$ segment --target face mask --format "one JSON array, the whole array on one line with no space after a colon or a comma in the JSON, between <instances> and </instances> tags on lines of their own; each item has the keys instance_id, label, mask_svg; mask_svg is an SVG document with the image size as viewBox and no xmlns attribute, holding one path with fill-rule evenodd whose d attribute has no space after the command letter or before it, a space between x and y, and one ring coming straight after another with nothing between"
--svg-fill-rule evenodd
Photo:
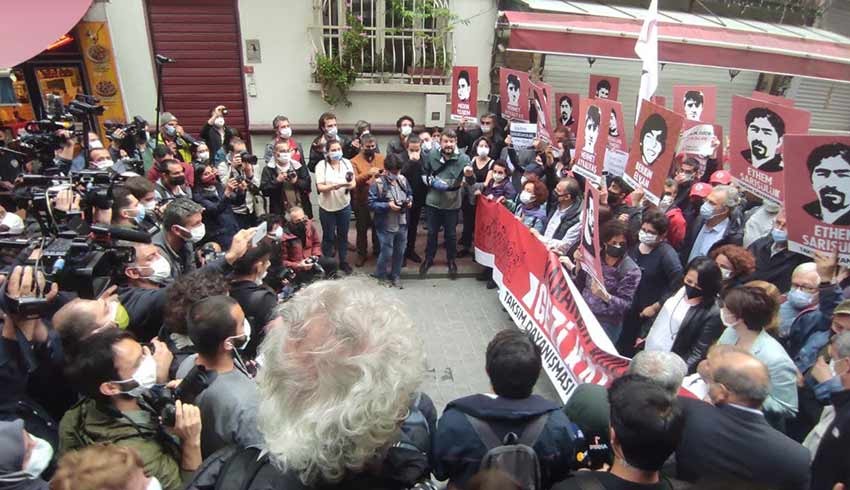
<instances>
[{"instance_id":1,"label":"face mask","mask_svg":"<svg viewBox=\"0 0 850 490\"><path fill-rule=\"evenodd\" d=\"M147 210L145 206L141 203L139 203L136 208L136 214L133 219L138 224L140 224L145 218Z\"/></svg>"},{"instance_id":2,"label":"face mask","mask_svg":"<svg viewBox=\"0 0 850 490\"><path fill-rule=\"evenodd\" d=\"M328 127L330 128L326 128L326 135L331 138L335 138L337 136L338 132L338 128L336 127Z\"/></svg>"},{"instance_id":3,"label":"face mask","mask_svg":"<svg viewBox=\"0 0 850 490\"><path fill-rule=\"evenodd\" d=\"M421 143L421 149L423 152L427 152L431 150L432 148L432 142L430 141L425 141Z\"/></svg>"},{"instance_id":4,"label":"face mask","mask_svg":"<svg viewBox=\"0 0 850 490\"><path fill-rule=\"evenodd\" d=\"M645 232L642 230L640 230L638 236L640 242L646 245L654 245L658 240L658 235L650 233Z\"/></svg>"},{"instance_id":5,"label":"face mask","mask_svg":"<svg viewBox=\"0 0 850 490\"><path fill-rule=\"evenodd\" d=\"M279 136L283 138L290 138L292 134L292 130L289 126L284 128L280 128L278 132Z\"/></svg>"},{"instance_id":6,"label":"face mask","mask_svg":"<svg viewBox=\"0 0 850 490\"><path fill-rule=\"evenodd\" d=\"M624 256L626 252L626 250L624 246L605 244L605 253L609 256L613 258L620 258Z\"/></svg>"},{"instance_id":7,"label":"face mask","mask_svg":"<svg viewBox=\"0 0 850 490\"><path fill-rule=\"evenodd\" d=\"M272 233L272 236L274 236L276 240L280 240L282 238L283 234L283 230L281 227L277 227Z\"/></svg>"},{"instance_id":8,"label":"face mask","mask_svg":"<svg viewBox=\"0 0 850 490\"><path fill-rule=\"evenodd\" d=\"M505 179L506 175L504 174L499 173L499 174L494 173L492 176L493 180L497 183L499 183L503 181Z\"/></svg>"},{"instance_id":9,"label":"face mask","mask_svg":"<svg viewBox=\"0 0 850 490\"><path fill-rule=\"evenodd\" d=\"M700 215L704 220L708 220L716 216L715 207L710 203L706 201L701 205L700 210Z\"/></svg>"},{"instance_id":10,"label":"face mask","mask_svg":"<svg viewBox=\"0 0 850 490\"><path fill-rule=\"evenodd\" d=\"M209 160L209 152L201 152L197 154L198 160L202 162L205 162Z\"/></svg>"},{"instance_id":11,"label":"face mask","mask_svg":"<svg viewBox=\"0 0 850 490\"><path fill-rule=\"evenodd\" d=\"M177 176L175 177L170 177L169 179L172 185L177 186L181 186L185 184L186 183L185 176Z\"/></svg>"},{"instance_id":12,"label":"face mask","mask_svg":"<svg viewBox=\"0 0 850 490\"><path fill-rule=\"evenodd\" d=\"M402 127L401 125L400 131L401 135L406 137L406 136L410 135L412 131L412 127L407 125L403 125Z\"/></svg>"},{"instance_id":13,"label":"face mask","mask_svg":"<svg viewBox=\"0 0 850 490\"><path fill-rule=\"evenodd\" d=\"M336 161L341 159L342 157L342 151L331 151L330 153L329 151L329 156L331 159Z\"/></svg>"},{"instance_id":14,"label":"face mask","mask_svg":"<svg viewBox=\"0 0 850 490\"><path fill-rule=\"evenodd\" d=\"M127 310L117 301L110 301L109 306L109 311L108 315L121 330L126 329L129 325L129 316Z\"/></svg>"},{"instance_id":15,"label":"face mask","mask_svg":"<svg viewBox=\"0 0 850 490\"><path fill-rule=\"evenodd\" d=\"M483 147L479 146L477 149L477 155L481 157L488 156L490 151L488 147Z\"/></svg>"},{"instance_id":16,"label":"face mask","mask_svg":"<svg viewBox=\"0 0 850 490\"><path fill-rule=\"evenodd\" d=\"M93 164L97 169L101 169L102 170L111 168L114 164L113 160L109 159L104 159L106 160L102 160L95 162L93 162Z\"/></svg>"},{"instance_id":17,"label":"face mask","mask_svg":"<svg viewBox=\"0 0 850 490\"><path fill-rule=\"evenodd\" d=\"M163 490L163 488L161 484L157 478L155 477L150 477L147 485L145 490Z\"/></svg>"},{"instance_id":18,"label":"face mask","mask_svg":"<svg viewBox=\"0 0 850 490\"><path fill-rule=\"evenodd\" d=\"M665 210L669 208L672 204L673 203L673 199L672 195L665 195L661 200L659 204L659 208L663 210Z\"/></svg>"},{"instance_id":19,"label":"face mask","mask_svg":"<svg viewBox=\"0 0 850 490\"><path fill-rule=\"evenodd\" d=\"M492 130L492 125L481 125L481 128L482 132L487 133L491 132Z\"/></svg>"},{"instance_id":20,"label":"face mask","mask_svg":"<svg viewBox=\"0 0 850 490\"><path fill-rule=\"evenodd\" d=\"M613 194L609 192L607 199L607 203L610 205L614 205L618 204L621 198L622 197L618 194L614 193Z\"/></svg>"},{"instance_id":21,"label":"face mask","mask_svg":"<svg viewBox=\"0 0 850 490\"><path fill-rule=\"evenodd\" d=\"M801 310L808 307L812 304L814 298L813 294L803 291L797 288L793 288L789 291L787 299L789 303L796 309Z\"/></svg>"},{"instance_id":22,"label":"face mask","mask_svg":"<svg viewBox=\"0 0 850 490\"><path fill-rule=\"evenodd\" d=\"M775 244L776 243L783 243L787 242L788 236L786 230L781 230L774 228L771 231L771 236Z\"/></svg>"},{"instance_id":23,"label":"face mask","mask_svg":"<svg viewBox=\"0 0 850 490\"><path fill-rule=\"evenodd\" d=\"M367 157L370 158L374 157L376 152L375 149L368 149L364 148L363 150L363 154Z\"/></svg>"},{"instance_id":24,"label":"face mask","mask_svg":"<svg viewBox=\"0 0 850 490\"><path fill-rule=\"evenodd\" d=\"M92 149L102 149L103 145L101 141L97 140L94 140L89 142L89 148Z\"/></svg>"},{"instance_id":25,"label":"face mask","mask_svg":"<svg viewBox=\"0 0 850 490\"><path fill-rule=\"evenodd\" d=\"M208 186L212 186L216 183L217 178L215 174L210 174L212 175L206 175L202 177L202 183Z\"/></svg>"},{"instance_id":26,"label":"face mask","mask_svg":"<svg viewBox=\"0 0 850 490\"><path fill-rule=\"evenodd\" d=\"M289 152L281 152L277 154L277 157L279 162L286 165L290 162L291 156Z\"/></svg>"},{"instance_id":27,"label":"face mask","mask_svg":"<svg viewBox=\"0 0 850 490\"><path fill-rule=\"evenodd\" d=\"M734 316L730 319L727 315L725 310L721 309L720 315L721 319L721 321L725 327L731 328L735 326L738 322L738 319L735 319Z\"/></svg>"},{"instance_id":28,"label":"face mask","mask_svg":"<svg viewBox=\"0 0 850 490\"><path fill-rule=\"evenodd\" d=\"M250 340L251 332L251 328L250 324L247 319L243 319L243 329L244 333L243 335L230 337L228 339L231 343L235 349L242 350L246 347Z\"/></svg>"},{"instance_id":29,"label":"face mask","mask_svg":"<svg viewBox=\"0 0 850 490\"><path fill-rule=\"evenodd\" d=\"M177 132L177 130L176 126L165 126L164 131L167 136L172 137L176 136Z\"/></svg>"},{"instance_id":30,"label":"face mask","mask_svg":"<svg viewBox=\"0 0 850 490\"><path fill-rule=\"evenodd\" d=\"M696 287L685 284L684 289L685 287L685 293L688 299L692 299L697 298L702 296L702 292L698 289Z\"/></svg>"},{"instance_id":31,"label":"face mask","mask_svg":"<svg viewBox=\"0 0 850 490\"><path fill-rule=\"evenodd\" d=\"M530 204L535 201L534 200L534 195L530 192L526 191L522 191L520 195L520 201L524 204Z\"/></svg>"},{"instance_id":32,"label":"face mask","mask_svg":"<svg viewBox=\"0 0 850 490\"><path fill-rule=\"evenodd\" d=\"M721 267L720 268L723 281L724 280L728 280L733 275L733 271L729 269Z\"/></svg>"},{"instance_id":33,"label":"face mask","mask_svg":"<svg viewBox=\"0 0 850 490\"><path fill-rule=\"evenodd\" d=\"M387 173L386 176L389 181L393 182L397 180L398 179L398 175L397 174Z\"/></svg>"},{"instance_id":34,"label":"face mask","mask_svg":"<svg viewBox=\"0 0 850 490\"><path fill-rule=\"evenodd\" d=\"M159 283L163 283L171 279L171 266L167 259L160 255L152 262L149 265L153 272L150 276L144 277L152 282Z\"/></svg>"},{"instance_id":35,"label":"face mask","mask_svg":"<svg viewBox=\"0 0 850 490\"><path fill-rule=\"evenodd\" d=\"M520 182L521 180L521 185L523 185L527 182L527 178L526 176L522 176Z\"/></svg>"},{"instance_id":36,"label":"face mask","mask_svg":"<svg viewBox=\"0 0 850 490\"><path fill-rule=\"evenodd\" d=\"M301 221L303 222L294 223L290 225L290 227L293 233L297 235L304 235L306 230L306 222Z\"/></svg>"},{"instance_id":37,"label":"face mask","mask_svg":"<svg viewBox=\"0 0 850 490\"><path fill-rule=\"evenodd\" d=\"M682 177L681 178L683 183L691 182L694 178L694 174L692 173L683 172L682 174L681 172Z\"/></svg>"},{"instance_id":38,"label":"face mask","mask_svg":"<svg viewBox=\"0 0 850 490\"><path fill-rule=\"evenodd\" d=\"M225 123L225 121L223 117L218 117L214 119L214 123L213 123L217 128L221 128L224 127Z\"/></svg>"},{"instance_id":39,"label":"face mask","mask_svg":"<svg viewBox=\"0 0 850 490\"><path fill-rule=\"evenodd\" d=\"M154 386L156 382L157 367L156 362L152 355L145 355L141 363L136 371L130 379L116 382L120 384L135 383L135 387L127 391L123 391L123 393L132 397L137 398L144 392Z\"/></svg>"},{"instance_id":40,"label":"face mask","mask_svg":"<svg viewBox=\"0 0 850 490\"><path fill-rule=\"evenodd\" d=\"M193 244L195 244L201 241L205 235L206 232L204 223L202 223L197 226L189 230L191 235L190 239Z\"/></svg>"},{"instance_id":41,"label":"face mask","mask_svg":"<svg viewBox=\"0 0 850 490\"><path fill-rule=\"evenodd\" d=\"M30 434L29 436L35 443L28 461L22 471L33 479L38 478L47 467L52 459L54 451L51 445L46 441Z\"/></svg>"}]
</instances>

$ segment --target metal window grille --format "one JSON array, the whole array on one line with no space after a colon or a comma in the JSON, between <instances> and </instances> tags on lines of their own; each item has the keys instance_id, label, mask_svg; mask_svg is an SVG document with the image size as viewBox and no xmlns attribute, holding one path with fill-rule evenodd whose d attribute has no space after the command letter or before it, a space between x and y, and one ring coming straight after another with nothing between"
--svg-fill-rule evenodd
<instances>
[{"instance_id":1,"label":"metal window grille","mask_svg":"<svg viewBox=\"0 0 850 490\"><path fill-rule=\"evenodd\" d=\"M382 83L395 83L437 85L447 84L453 56L453 44L448 22L444 17L428 14L435 9L449 9L449 0L314 0L316 25L311 27L314 53L343 60L343 34L356 23L362 24L362 34L366 39L363 48L351 55L350 63L357 73L359 81Z\"/></svg>"}]
</instances>

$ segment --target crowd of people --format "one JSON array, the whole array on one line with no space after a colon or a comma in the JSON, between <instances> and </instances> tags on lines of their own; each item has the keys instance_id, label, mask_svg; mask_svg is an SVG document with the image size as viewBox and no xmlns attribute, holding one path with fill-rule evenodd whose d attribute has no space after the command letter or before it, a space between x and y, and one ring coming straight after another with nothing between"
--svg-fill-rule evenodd
<instances>
[{"instance_id":1,"label":"crowd of people","mask_svg":"<svg viewBox=\"0 0 850 490\"><path fill-rule=\"evenodd\" d=\"M82 203L68 186L48 194L59 227L71 229L81 210L87 223L137 232L150 239L115 243L133 251L113 274L115 284L91 298L80 297L45 279L38 242L24 249L3 277L3 327L0 345L0 489L433 488L443 481L452 489L606 489L733 488L831 489L850 480L850 276L835 254L817 254L814 259L789 251L784 209L738 189L715 155L679 155L658 207L617 176L607 176L599 187L599 202L584 210L584 179L570 170L574 138L565 126L554 129L551 140L535 139L530 148L515 148L503 118L491 113L453 128L423 128L405 114L396 121L398 132L382 150L367 121L357 121L350 137L342 134L332 112L319 116L318 134L306 150L294 137L288 117L274 118L274 136L259 159L226 120L226 107L217 106L197 137L186 133L173 113L160 114L160 127L130 135L121 129L111 132L106 145L90 133L86 154L75 155L76 137L66 134L53 162L62 175L87 170L117 175L106 204ZM502 204L557 256L617 351L632 358L628 371L609 386L580 384L566 405L532 393L543 367L539 347L519 329L501 330L487 346L485 368L493 393L469 395L438 408L421 388L426 362L411 317L384 285L401 288L401 269L408 260L425 276L444 247L449 278L458 277L457 259L474 254L476 206L486 199ZM582 267L582 214L596 213L603 278L598 282ZM37 227L32 211L4 202L1 230L8 235L27 237ZM377 256L372 277L345 277L370 259ZM356 226L355 261L348 260L351 218ZM45 301L37 313L19 307L32 297ZM496 289L491 269L483 268L478 278ZM421 220L428 232L424 249L416 243ZM130 170L133 160L142 161L143 173ZM20 171L37 171L29 162Z\"/></svg>"}]
</instances>

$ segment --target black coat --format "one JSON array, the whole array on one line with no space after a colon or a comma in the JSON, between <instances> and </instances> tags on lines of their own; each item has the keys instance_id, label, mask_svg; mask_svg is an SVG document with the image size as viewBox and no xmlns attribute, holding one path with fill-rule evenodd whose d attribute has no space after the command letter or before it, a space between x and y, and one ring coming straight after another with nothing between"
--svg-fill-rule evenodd
<instances>
[{"instance_id":1,"label":"black coat","mask_svg":"<svg viewBox=\"0 0 850 490\"><path fill-rule=\"evenodd\" d=\"M702 303L689 309L679 329L672 347L671 351L681 357L686 363L689 374L696 372L697 366L706 356L709 347L715 343L725 329L720 318L720 310L716 302L707 307Z\"/></svg>"},{"instance_id":2,"label":"black coat","mask_svg":"<svg viewBox=\"0 0 850 490\"><path fill-rule=\"evenodd\" d=\"M246 356L251 360L256 357L258 347L265 337L264 326L273 318L275 308L277 304L277 296L269 287L257 284L251 281L233 281L231 285L230 294L240 305L251 326L251 333L249 342L245 349Z\"/></svg>"},{"instance_id":3,"label":"black coat","mask_svg":"<svg viewBox=\"0 0 850 490\"><path fill-rule=\"evenodd\" d=\"M733 209L729 217L729 222L723 235L720 239L711 246L709 252L714 249L727 244L742 245L744 229L743 216L739 209ZM680 257L684 266L686 266L692 249L701 230L705 222L704 218L698 214L689 225L683 245L680 251Z\"/></svg>"},{"instance_id":4,"label":"black coat","mask_svg":"<svg viewBox=\"0 0 850 490\"><path fill-rule=\"evenodd\" d=\"M459 148L466 148L466 153L471 159L477 156L477 150L474 146L474 142L484 134L479 128L473 128L468 130L464 130L458 126L457 133L458 139L457 144ZM505 135L499 130L494 128L493 133L487 137L491 142L489 157L493 159L499 159L503 148L505 147Z\"/></svg>"},{"instance_id":5,"label":"black coat","mask_svg":"<svg viewBox=\"0 0 850 490\"><path fill-rule=\"evenodd\" d=\"M566 211L561 221L552 238L556 240L562 240L566 234L567 231L581 219L582 200L579 199L572 204ZM557 202L548 205L547 222L546 227L557 209Z\"/></svg>"},{"instance_id":6,"label":"black coat","mask_svg":"<svg viewBox=\"0 0 850 490\"><path fill-rule=\"evenodd\" d=\"M224 126L224 140L223 143L217 129L205 122L200 132L200 136L206 143L209 149L211 161L213 160L220 149L227 146L232 138L238 134L234 129L228 126Z\"/></svg>"},{"instance_id":7,"label":"black coat","mask_svg":"<svg viewBox=\"0 0 850 490\"><path fill-rule=\"evenodd\" d=\"M790 251L786 249L771 256L771 248L774 243L772 236L768 234L752 243L748 249L755 256L756 267L754 272L742 281L746 282L757 280L763 280L773 284L783 293L789 291L791 284L791 276L794 270L798 265L811 260L807 257Z\"/></svg>"},{"instance_id":8,"label":"black coat","mask_svg":"<svg viewBox=\"0 0 850 490\"><path fill-rule=\"evenodd\" d=\"M717 406L698 400L679 397L679 401L684 411L686 421L681 441L676 450L677 474L680 479L691 481L702 479L736 479L777 489L800 490L809 488L809 451L785 435L770 426L763 415L725 404Z\"/></svg>"},{"instance_id":9,"label":"black coat","mask_svg":"<svg viewBox=\"0 0 850 490\"><path fill-rule=\"evenodd\" d=\"M276 165L270 164L263 168L261 178L260 188L263 195L269 198L269 213L281 215L288 209L284 209L295 205L295 203L287 203L289 206L284 206L285 195L283 189L284 183L276 181L280 171ZM301 165L298 169L294 169L297 175L297 180L294 186L299 194L302 206L306 209L309 205L309 195L311 187L311 179L309 171L305 165Z\"/></svg>"},{"instance_id":10,"label":"black coat","mask_svg":"<svg viewBox=\"0 0 850 490\"><path fill-rule=\"evenodd\" d=\"M831 399L836 411L836 418L825 432L812 463L812 490L832 490L835 483L841 482L846 484L850 479L850 389L832 394Z\"/></svg>"}]
</instances>

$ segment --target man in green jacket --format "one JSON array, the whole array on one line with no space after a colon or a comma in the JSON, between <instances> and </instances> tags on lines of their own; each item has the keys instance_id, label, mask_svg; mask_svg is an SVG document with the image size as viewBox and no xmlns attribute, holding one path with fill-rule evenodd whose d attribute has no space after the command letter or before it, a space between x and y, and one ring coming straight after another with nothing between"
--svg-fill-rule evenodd
<instances>
[{"instance_id":1,"label":"man in green jacket","mask_svg":"<svg viewBox=\"0 0 850 490\"><path fill-rule=\"evenodd\" d=\"M464 167L471 165L467 154L457 153L457 136L453 130L447 130L441 135L441 152L430 152L423 166L423 179L428 187L425 205L428 233L425 259L420 267L420 276L424 276L432 265L436 254L440 227L444 227L444 234L449 275L452 280L457 277L457 267L455 262L457 241L456 230L458 219L458 212L461 206L461 186L464 175Z\"/></svg>"},{"instance_id":2,"label":"man in green jacket","mask_svg":"<svg viewBox=\"0 0 850 490\"><path fill-rule=\"evenodd\" d=\"M200 444L201 420L199 409L192 405L176 403L176 424L167 433L151 410L144 409L140 395L155 384L158 376L156 363L149 349L139 344L129 332L109 327L81 341L80 352L86 353L70 359L66 368L68 376L78 391L86 397L64 414L59 427L59 455L94 444L109 443L130 447L136 450L143 459L145 474L158 479L165 490L176 490L182 487L183 480L198 468L202 461Z\"/></svg>"}]
</instances>

